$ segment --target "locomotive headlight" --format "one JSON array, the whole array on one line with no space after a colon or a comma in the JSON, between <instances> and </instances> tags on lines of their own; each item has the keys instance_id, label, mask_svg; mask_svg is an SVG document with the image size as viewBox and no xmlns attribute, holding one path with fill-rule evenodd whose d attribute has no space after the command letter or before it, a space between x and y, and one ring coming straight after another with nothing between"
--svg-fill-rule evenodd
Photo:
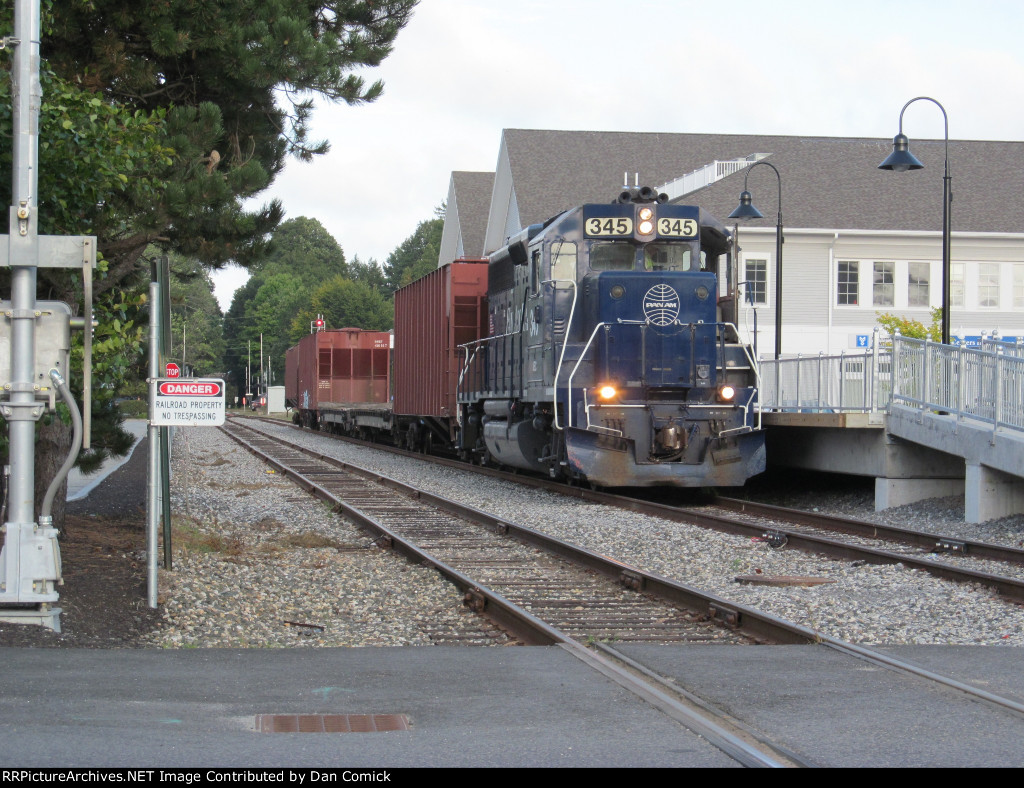
<instances>
[{"instance_id":1,"label":"locomotive headlight","mask_svg":"<svg viewBox=\"0 0 1024 788\"><path fill-rule=\"evenodd\" d=\"M721 387L719 391L719 396L722 401L732 401L736 394L735 390L732 386L726 385Z\"/></svg>"},{"instance_id":2,"label":"locomotive headlight","mask_svg":"<svg viewBox=\"0 0 1024 788\"><path fill-rule=\"evenodd\" d=\"M603 400L610 400L616 397L618 392L614 386L606 384L598 388L597 391L599 398Z\"/></svg>"},{"instance_id":3,"label":"locomotive headlight","mask_svg":"<svg viewBox=\"0 0 1024 788\"><path fill-rule=\"evenodd\" d=\"M639 220L638 227L638 233L642 235L651 235L654 231L654 212L652 208L648 207L644 207L639 210L638 215Z\"/></svg>"}]
</instances>

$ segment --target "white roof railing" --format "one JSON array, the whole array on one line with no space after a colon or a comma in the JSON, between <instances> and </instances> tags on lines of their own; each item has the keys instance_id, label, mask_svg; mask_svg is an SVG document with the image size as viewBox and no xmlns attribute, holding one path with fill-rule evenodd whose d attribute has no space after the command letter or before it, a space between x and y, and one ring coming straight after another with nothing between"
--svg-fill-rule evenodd
<instances>
[{"instance_id":1,"label":"white roof railing","mask_svg":"<svg viewBox=\"0 0 1024 788\"><path fill-rule=\"evenodd\" d=\"M658 193L666 193L671 201L714 183L745 168L770 155L766 153L755 153L743 158L731 160L716 160L681 177L668 182L657 188Z\"/></svg>"}]
</instances>

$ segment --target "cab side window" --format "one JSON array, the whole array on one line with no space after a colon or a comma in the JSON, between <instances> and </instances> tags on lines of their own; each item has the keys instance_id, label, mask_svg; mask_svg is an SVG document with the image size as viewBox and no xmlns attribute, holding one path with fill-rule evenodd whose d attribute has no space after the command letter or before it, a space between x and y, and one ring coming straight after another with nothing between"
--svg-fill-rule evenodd
<instances>
[{"instance_id":1,"label":"cab side window","mask_svg":"<svg viewBox=\"0 0 1024 788\"><path fill-rule=\"evenodd\" d=\"M574 242L560 241L553 244L551 254L551 279L555 280L555 288L567 288L571 286L569 282L575 282L577 274L577 246Z\"/></svg>"}]
</instances>

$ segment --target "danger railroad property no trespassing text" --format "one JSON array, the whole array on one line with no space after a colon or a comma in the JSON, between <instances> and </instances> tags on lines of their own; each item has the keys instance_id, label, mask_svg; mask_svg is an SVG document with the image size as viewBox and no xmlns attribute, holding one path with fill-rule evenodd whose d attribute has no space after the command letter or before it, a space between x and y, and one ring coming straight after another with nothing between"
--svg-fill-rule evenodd
<instances>
[{"instance_id":1,"label":"danger railroad property no trespassing text","mask_svg":"<svg viewBox=\"0 0 1024 788\"><path fill-rule=\"evenodd\" d=\"M157 379L152 383L151 394L150 423L155 426L221 426L225 420L224 381L219 379Z\"/></svg>"}]
</instances>

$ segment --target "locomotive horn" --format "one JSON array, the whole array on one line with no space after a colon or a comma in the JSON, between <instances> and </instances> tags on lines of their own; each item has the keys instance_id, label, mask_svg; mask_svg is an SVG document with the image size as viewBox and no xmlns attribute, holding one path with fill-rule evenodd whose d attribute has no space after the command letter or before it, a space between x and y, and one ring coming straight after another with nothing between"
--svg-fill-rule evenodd
<instances>
[{"instance_id":1,"label":"locomotive horn","mask_svg":"<svg viewBox=\"0 0 1024 788\"><path fill-rule=\"evenodd\" d=\"M614 202L621 204L626 204L632 202L632 195L630 189L625 189L620 192L618 196Z\"/></svg>"},{"instance_id":2,"label":"locomotive horn","mask_svg":"<svg viewBox=\"0 0 1024 788\"><path fill-rule=\"evenodd\" d=\"M658 204L664 204L668 202L670 198L668 194L663 192L658 195L657 200Z\"/></svg>"},{"instance_id":3,"label":"locomotive horn","mask_svg":"<svg viewBox=\"0 0 1024 788\"><path fill-rule=\"evenodd\" d=\"M638 194L639 200L646 202L654 202L657 198L657 192L652 187L644 186L639 189Z\"/></svg>"}]
</instances>

